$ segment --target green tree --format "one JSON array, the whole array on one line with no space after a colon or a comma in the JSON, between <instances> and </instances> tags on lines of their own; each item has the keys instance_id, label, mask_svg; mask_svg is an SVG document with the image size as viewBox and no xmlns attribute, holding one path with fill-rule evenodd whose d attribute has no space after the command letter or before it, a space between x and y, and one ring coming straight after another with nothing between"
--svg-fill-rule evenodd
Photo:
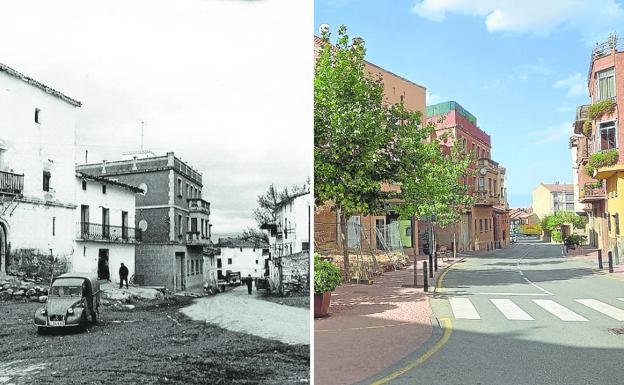
<instances>
[{"instance_id":1,"label":"green tree","mask_svg":"<svg viewBox=\"0 0 624 385\"><path fill-rule=\"evenodd\" d=\"M345 27L340 26L337 43L333 47L329 42L330 33L324 33L321 37L324 42L318 53L315 70L314 91L315 110L314 115L314 153L315 159L314 168L315 182L314 186L315 200L317 204L331 203L339 213L343 247L344 271L346 278L350 276L348 259L346 221L354 213L368 214L378 209L385 196L381 189L381 184L383 171L388 169L388 160L381 151L382 147L390 141L391 137L387 129L388 111L383 102L383 87L380 78L371 76L366 73L364 64L365 50L363 40L358 38L350 40Z\"/></svg>"}]
</instances>

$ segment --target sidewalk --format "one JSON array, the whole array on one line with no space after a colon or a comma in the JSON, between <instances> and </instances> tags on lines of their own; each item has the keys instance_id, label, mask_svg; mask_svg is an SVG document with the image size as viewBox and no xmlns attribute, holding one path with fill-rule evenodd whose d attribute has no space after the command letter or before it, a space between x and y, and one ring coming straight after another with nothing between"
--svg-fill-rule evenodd
<instances>
[{"instance_id":1,"label":"sidewalk","mask_svg":"<svg viewBox=\"0 0 624 385\"><path fill-rule=\"evenodd\" d=\"M581 249L569 250L568 256L573 258L586 261L589 263L591 262L593 267L598 270L598 249L583 248L579 248ZM602 256L603 268L602 272L606 273L604 274L611 274L618 277L624 278L624 264L614 264L613 267L614 273L609 273L608 268L608 254L603 252Z\"/></svg>"},{"instance_id":2,"label":"sidewalk","mask_svg":"<svg viewBox=\"0 0 624 385\"><path fill-rule=\"evenodd\" d=\"M413 265L407 269L388 272L373 278L373 285L344 284L338 287L332 294L329 317L314 320L315 356L315 385L346 385L362 380L388 367L419 348L432 335L431 314L428 294L423 293L422 260L426 256L418 256L418 288L408 287L413 285ZM453 260L444 262L438 257L438 276ZM435 278L430 280L429 293L433 293Z\"/></svg>"}]
</instances>

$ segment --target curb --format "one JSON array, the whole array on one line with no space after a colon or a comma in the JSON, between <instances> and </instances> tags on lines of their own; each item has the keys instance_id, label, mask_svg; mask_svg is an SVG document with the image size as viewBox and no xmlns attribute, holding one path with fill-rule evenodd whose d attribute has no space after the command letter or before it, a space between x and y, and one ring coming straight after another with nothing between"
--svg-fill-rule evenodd
<instances>
[{"instance_id":1,"label":"curb","mask_svg":"<svg viewBox=\"0 0 624 385\"><path fill-rule=\"evenodd\" d=\"M455 261L443 269L441 273L438 276L435 281L434 290L430 293L433 294L437 293L439 287L441 286L439 284L446 274L454 265L458 263L466 261L466 257L462 257L462 258L456 261Z\"/></svg>"}]
</instances>

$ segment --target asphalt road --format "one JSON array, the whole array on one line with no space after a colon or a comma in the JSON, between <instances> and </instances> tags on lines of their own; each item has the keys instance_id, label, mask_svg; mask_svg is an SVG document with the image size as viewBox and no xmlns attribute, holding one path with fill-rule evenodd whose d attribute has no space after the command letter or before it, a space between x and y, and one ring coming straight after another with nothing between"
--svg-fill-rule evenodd
<instances>
[{"instance_id":1,"label":"asphalt road","mask_svg":"<svg viewBox=\"0 0 624 385\"><path fill-rule=\"evenodd\" d=\"M624 384L624 335L614 334L611 329L624 327L624 281L595 271L590 261L572 260L562 255L561 246L534 243L515 244L512 248L472 257L450 269L443 280L443 286L431 300L433 312L442 325L447 325L445 334L441 328L425 346L390 369L364 382L382 384L490 384L494 385L555 384L566 385L583 384ZM419 365L419 360L428 355L429 359Z\"/></svg>"}]
</instances>

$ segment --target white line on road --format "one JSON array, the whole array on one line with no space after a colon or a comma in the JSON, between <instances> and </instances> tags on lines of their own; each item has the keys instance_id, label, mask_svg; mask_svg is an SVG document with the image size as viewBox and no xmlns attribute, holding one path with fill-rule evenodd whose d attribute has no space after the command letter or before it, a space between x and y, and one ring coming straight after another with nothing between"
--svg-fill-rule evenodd
<instances>
[{"instance_id":1,"label":"white line on road","mask_svg":"<svg viewBox=\"0 0 624 385\"><path fill-rule=\"evenodd\" d=\"M472 303L469 299L465 298L450 298L449 300L454 315L456 319L480 319L480 317Z\"/></svg>"},{"instance_id":2,"label":"white line on road","mask_svg":"<svg viewBox=\"0 0 624 385\"><path fill-rule=\"evenodd\" d=\"M512 301L508 299L489 299L503 314L507 319L512 320L534 320L534 318L524 311Z\"/></svg>"},{"instance_id":3,"label":"white line on road","mask_svg":"<svg viewBox=\"0 0 624 385\"><path fill-rule=\"evenodd\" d=\"M524 277L525 281L526 281L533 286L543 292L549 295L553 295L553 293L552 293L529 280L528 278Z\"/></svg>"},{"instance_id":4,"label":"white line on road","mask_svg":"<svg viewBox=\"0 0 624 385\"><path fill-rule=\"evenodd\" d=\"M546 296L550 294L540 293L516 293L486 292L478 293L478 294L483 295L507 296Z\"/></svg>"},{"instance_id":5,"label":"white line on road","mask_svg":"<svg viewBox=\"0 0 624 385\"><path fill-rule=\"evenodd\" d=\"M575 301L604 314L618 321L624 321L624 310L615 307L594 299L576 299Z\"/></svg>"},{"instance_id":6,"label":"white line on road","mask_svg":"<svg viewBox=\"0 0 624 385\"><path fill-rule=\"evenodd\" d=\"M624 298L616 298L620 301L624 301Z\"/></svg>"},{"instance_id":7,"label":"white line on road","mask_svg":"<svg viewBox=\"0 0 624 385\"><path fill-rule=\"evenodd\" d=\"M534 299L533 302L547 311L564 321L588 321L587 319L567 308L563 306L552 300L548 300Z\"/></svg>"}]
</instances>

